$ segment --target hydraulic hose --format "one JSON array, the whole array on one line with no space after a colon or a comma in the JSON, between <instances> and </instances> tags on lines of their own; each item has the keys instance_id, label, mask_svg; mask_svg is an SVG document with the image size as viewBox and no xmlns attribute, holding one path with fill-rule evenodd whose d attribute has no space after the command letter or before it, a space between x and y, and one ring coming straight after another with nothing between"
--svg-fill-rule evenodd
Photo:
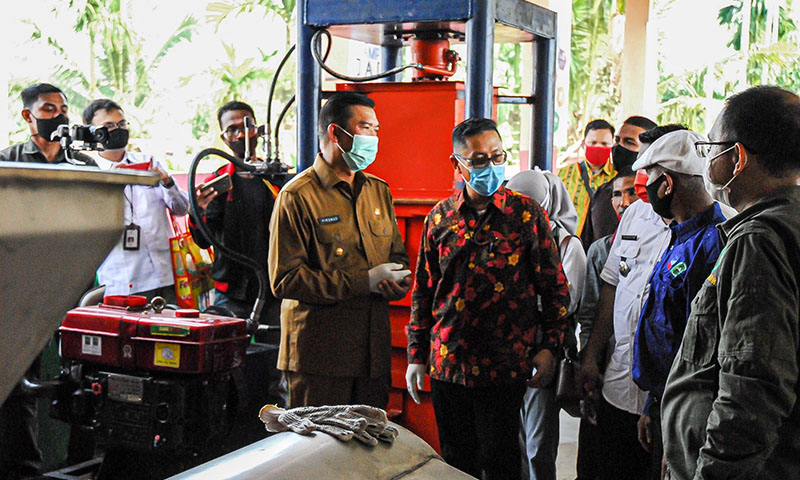
<instances>
[{"instance_id":1,"label":"hydraulic hose","mask_svg":"<svg viewBox=\"0 0 800 480\"><path fill-rule=\"evenodd\" d=\"M296 95L292 95L292 96L283 108L278 117L276 123L274 141L275 139L275 144L276 160L279 160L280 156L279 139L280 125L282 122L289 109L296 99Z\"/></svg>"},{"instance_id":2,"label":"hydraulic hose","mask_svg":"<svg viewBox=\"0 0 800 480\"><path fill-rule=\"evenodd\" d=\"M312 37L311 44L311 50L315 60L319 63L321 68L334 77L343 80L351 82L367 82L376 80L386 77L395 75L407 69L414 68L421 70L426 70L425 66L419 63L410 64L398 67L376 74L367 76L357 77L348 76L337 72L333 70L325 64L326 58L322 58L320 54L320 37L323 33L327 37L328 43L328 51L330 51L332 40L331 34L328 30L323 28L316 31Z\"/></svg>"},{"instance_id":3,"label":"hydraulic hose","mask_svg":"<svg viewBox=\"0 0 800 480\"><path fill-rule=\"evenodd\" d=\"M280 72L290 56L294 51L297 46L293 44L285 54L278 66L273 76L269 92L267 107L266 132L266 139L267 159L272 159L272 146L270 138L272 134L271 123L271 117L272 103L277 82ZM277 153L277 133L278 129L276 125L276 151Z\"/></svg>"},{"instance_id":4,"label":"hydraulic hose","mask_svg":"<svg viewBox=\"0 0 800 480\"><path fill-rule=\"evenodd\" d=\"M210 155L216 155L225 159L241 169L246 171L257 172L259 168L243 161L221 150L214 148L206 148L198 153L194 158L190 167L188 176L191 213L196 220L196 227L210 243L234 261L252 269L255 273L258 281L259 291L258 297L248 320L248 331L253 335L258 328L260 315L266 303L267 291L267 272L251 258L227 247L220 241L216 241L203 220L197 200L195 178L197 167L202 159Z\"/></svg>"},{"instance_id":5,"label":"hydraulic hose","mask_svg":"<svg viewBox=\"0 0 800 480\"><path fill-rule=\"evenodd\" d=\"M271 118L271 106L278 77L284 65L295 48L293 44L281 61L273 77L269 93L267 114L266 133L267 139L266 143L267 147L267 158L272 159L272 142L271 137L272 133ZM277 119L274 132L275 152L275 158L280 159L279 139L280 125L292 104L294 103L296 96L293 95L284 106ZM331 43L328 42L325 53L322 57L322 62L326 61L331 50Z\"/></svg>"}]
</instances>

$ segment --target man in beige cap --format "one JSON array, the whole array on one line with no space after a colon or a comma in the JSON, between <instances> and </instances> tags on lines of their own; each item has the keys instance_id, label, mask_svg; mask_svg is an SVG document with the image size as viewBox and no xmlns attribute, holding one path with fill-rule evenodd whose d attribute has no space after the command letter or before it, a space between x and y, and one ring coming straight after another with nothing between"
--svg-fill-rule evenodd
<instances>
[{"instance_id":1,"label":"man in beige cap","mask_svg":"<svg viewBox=\"0 0 800 480\"><path fill-rule=\"evenodd\" d=\"M633 379L648 395L638 426L640 444L652 454L651 468L646 478L661 480L663 449L661 437L660 405L668 373L680 344L690 311L690 305L720 255L722 245L716 225L726 220L719 207L705 190L702 176L705 165L696 153L695 143L705 141L704 137L689 130L680 130L665 135L654 142L634 163L633 170L645 169L648 175L647 194L654 211L663 217L672 218L670 243L660 260L654 267L649 282L649 293L640 317L633 344Z\"/></svg>"}]
</instances>

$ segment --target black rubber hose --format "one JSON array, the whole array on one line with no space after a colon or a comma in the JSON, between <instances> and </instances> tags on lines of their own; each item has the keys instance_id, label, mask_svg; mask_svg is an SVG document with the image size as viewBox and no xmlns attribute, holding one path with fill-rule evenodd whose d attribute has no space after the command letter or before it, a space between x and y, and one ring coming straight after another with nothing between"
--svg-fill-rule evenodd
<instances>
[{"instance_id":1,"label":"black rubber hose","mask_svg":"<svg viewBox=\"0 0 800 480\"><path fill-rule=\"evenodd\" d=\"M320 64L321 68L331 75L339 79L351 82L367 82L398 74L407 69L411 68L422 69L422 65L418 63L411 64L399 67L376 74L362 77L352 77L341 74L333 70L325 64L325 59L321 58L319 45L320 41L320 35L325 34L328 40L328 52L333 39L327 29L319 29L313 34L311 42L311 51L316 61Z\"/></svg>"},{"instance_id":2,"label":"black rubber hose","mask_svg":"<svg viewBox=\"0 0 800 480\"><path fill-rule=\"evenodd\" d=\"M283 108L278 117L276 123L275 134L274 138L275 142L276 160L280 157L279 139L280 125L282 122L289 109L296 99L296 95L292 95L292 96Z\"/></svg>"},{"instance_id":3,"label":"black rubber hose","mask_svg":"<svg viewBox=\"0 0 800 480\"><path fill-rule=\"evenodd\" d=\"M276 159L280 159L279 139L280 125L283 119L288 112L288 110L294 102L297 96L293 94L281 111L277 120L274 132L275 151ZM274 81L283 64L283 60L277 71L273 80L273 87L270 91L270 107L268 107L268 118L270 113L273 89L274 89ZM324 56L321 58L324 63L327 59L331 50L331 42L328 42ZM268 157L271 157L272 149L268 145ZM268 123L267 128L267 134L271 134L271 127Z\"/></svg>"},{"instance_id":4,"label":"black rubber hose","mask_svg":"<svg viewBox=\"0 0 800 480\"><path fill-rule=\"evenodd\" d=\"M272 159L272 150L270 140L272 134L271 123L271 110L274 93L279 75L283 67L292 53L294 52L296 45L293 44L283 57L273 76L268 96L266 125L267 149L267 159Z\"/></svg>"},{"instance_id":5,"label":"black rubber hose","mask_svg":"<svg viewBox=\"0 0 800 480\"><path fill-rule=\"evenodd\" d=\"M196 189L195 178L197 167L202 159L210 155L218 155L244 170L253 172L256 168L221 150L214 148L206 148L198 153L194 158L190 167L188 177L191 214L196 220L196 227L210 243L224 253L232 260L254 270L258 281L259 289L259 294L248 322L248 331L253 335L258 328L260 316L265 304L267 295L267 272L251 258L225 246L221 241L217 242L203 221L196 195Z\"/></svg>"}]
</instances>

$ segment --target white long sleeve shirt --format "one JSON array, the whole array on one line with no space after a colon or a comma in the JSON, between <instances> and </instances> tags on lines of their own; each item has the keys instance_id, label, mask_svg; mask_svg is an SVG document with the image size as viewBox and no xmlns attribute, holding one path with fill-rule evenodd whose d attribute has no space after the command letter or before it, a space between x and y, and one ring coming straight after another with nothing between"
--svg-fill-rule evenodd
<instances>
[{"instance_id":1,"label":"white long sleeve shirt","mask_svg":"<svg viewBox=\"0 0 800 480\"><path fill-rule=\"evenodd\" d=\"M649 289L649 277L654 267L669 244L671 233L669 227L653 210L650 204L639 200L630 205L623 215L613 241L609 255L601 275L602 280L616 287L613 312L615 347L605 371L602 392L605 398L611 405L633 414L641 414L647 396L634 382L632 376L633 350L633 341L639 317ZM624 275L619 269L622 260L630 270Z\"/></svg>"},{"instance_id":2,"label":"white long sleeve shirt","mask_svg":"<svg viewBox=\"0 0 800 480\"><path fill-rule=\"evenodd\" d=\"M188 212L189 200L187 193L182 191L177 185L167 188L160 184L154 187L142 186L126 186L124 192L124 225L128 226L132 223L140 227L140 248L136 250L123 250L122 237L97 271L99 284L106 285L106 295L133 294L175 284L170 256L169 239L172 233L166 211L167 208L176 216L182 216ZM122 162L129 163L147 162L151 156L134 152L127 152ZM101 167L109 168L111 164L106 161Z\"/></svg>"}]
</instances>

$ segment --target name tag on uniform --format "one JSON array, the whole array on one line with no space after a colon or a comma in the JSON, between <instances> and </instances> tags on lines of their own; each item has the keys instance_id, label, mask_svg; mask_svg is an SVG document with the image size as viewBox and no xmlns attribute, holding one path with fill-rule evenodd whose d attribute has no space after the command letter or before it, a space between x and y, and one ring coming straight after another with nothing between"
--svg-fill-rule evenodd
<instances>
[{"instance_id":1,"label":"name tag on uniform","mask_svg":"<svg viewBox=\"0 0 800 480\"><path fill-rule=\"evenodd\" d=\"M319 218L319 223L322 225L327 225L337 223L341 221L340 216L338 215L334 215L330 216Z\"/></svg>"},{"instance_id":2,"label":"name tag on uniform","mask_svg":"<svg viewBox=\"0 0 800 480\"><path fill-rule=\"evenodd\" d=\"M635 241L638 240L638 236L636 235L622 235L621 238L621 240Z\"/></svg>"}]
</instances>

